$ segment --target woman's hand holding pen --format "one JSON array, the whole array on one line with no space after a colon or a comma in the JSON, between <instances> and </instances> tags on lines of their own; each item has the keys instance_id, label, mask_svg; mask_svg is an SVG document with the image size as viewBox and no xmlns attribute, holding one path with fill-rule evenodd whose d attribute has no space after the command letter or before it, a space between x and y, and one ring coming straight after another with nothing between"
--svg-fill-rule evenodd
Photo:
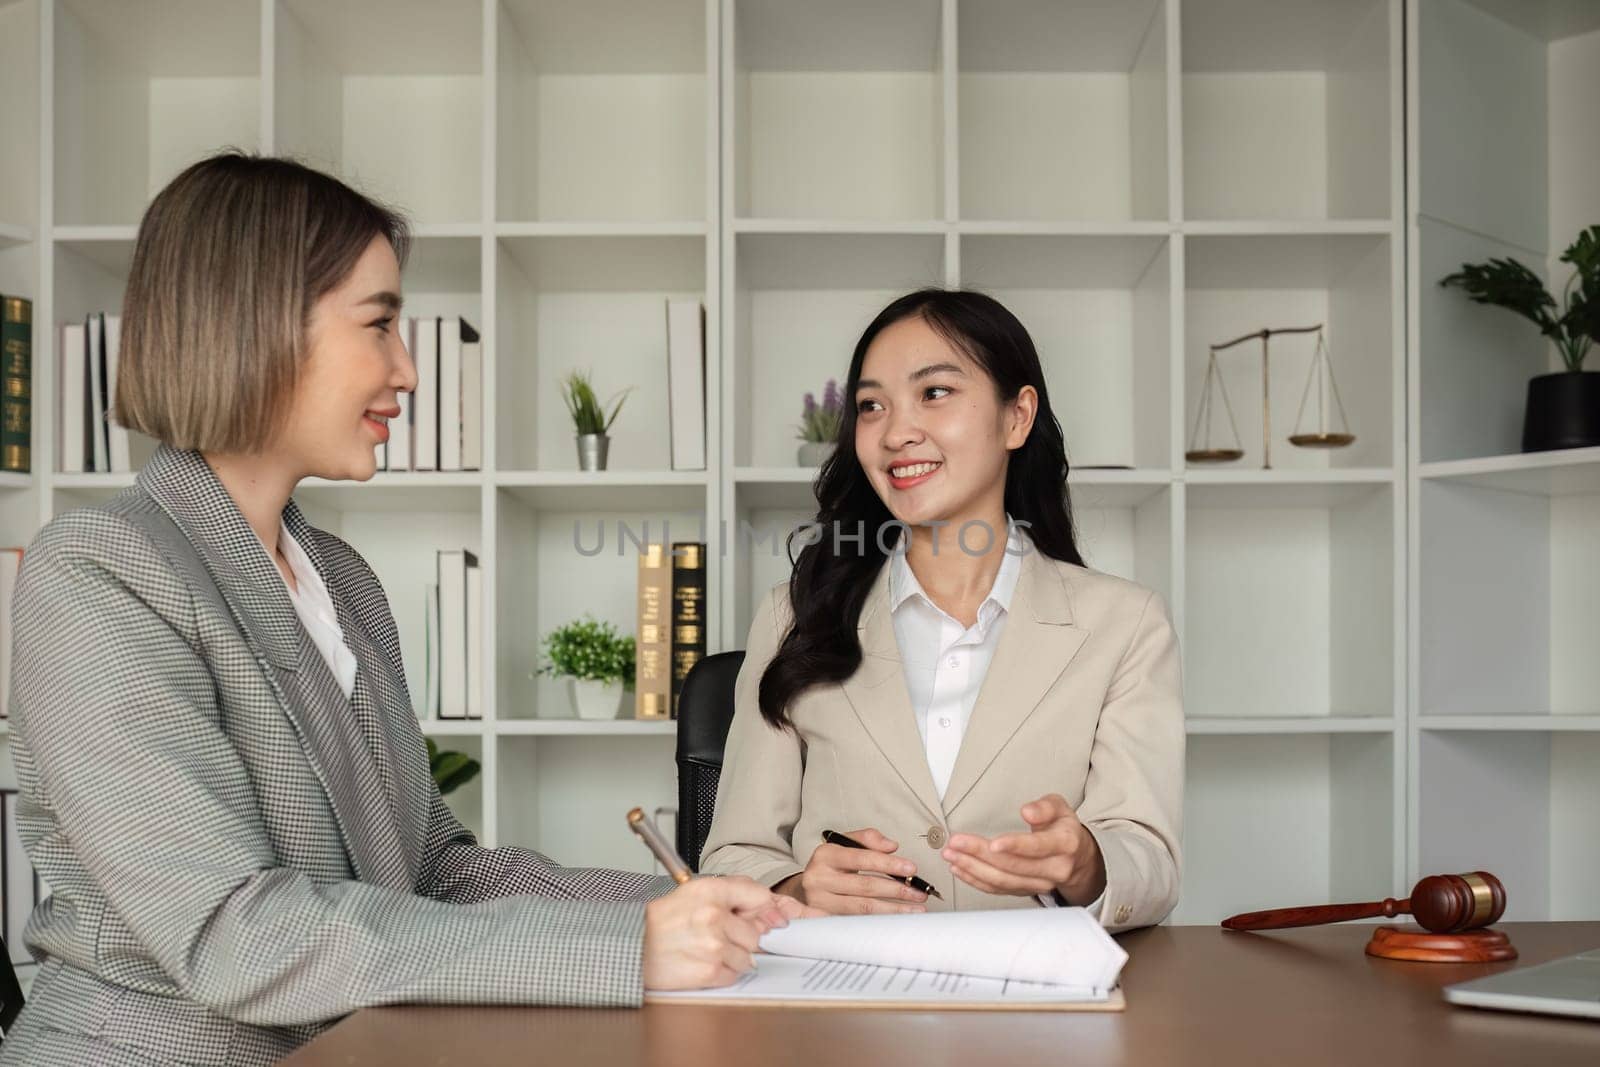
<instances>
[{"instance_id":1,"label":"woman's hand holding pen","mask_svg":"<svg viewBox=\"0 0 1600 1067\"><path fill-rule=\"evenodd\" d=\"M904 877L917 873L911 861L892 855L899 846L875 829L849 831L847 836L867 847L862 849L824 843L814 850L804 871L787 879L776 887L777 892L794 897L812 907L831 914L861 914L923 912L927 895L880 874Z\"/></svg>"},{"instance_id":2,"label":"woman's hand holding pen","mask_svg":"<svg viewBox=\"0 0 1600 1067\"><path fill-rule=\"evenodd\" d=\"M1020 811L1031 831L987 838L972 834L954 834L941 854L959 879L989 894L1031 896L1057 891L1071 904L1087 905L1099 897L1105 886L1104 862L1097 842L1063 797L1054 793L1024 805Z\"/></svg>"},{"instance_id":3,"label":"woman's hand holding pen","mask_svg":"<svg viewBox=\"0 0 1600 1067\"><path fill-rule=\"evenodd\" d=\"M729 985L753 966L752 955L762 934L808 912L746 877L696 878L646 905L643 956L643 978L646 988L660 990L709 988Z\"/></svg>"}]
</instances>

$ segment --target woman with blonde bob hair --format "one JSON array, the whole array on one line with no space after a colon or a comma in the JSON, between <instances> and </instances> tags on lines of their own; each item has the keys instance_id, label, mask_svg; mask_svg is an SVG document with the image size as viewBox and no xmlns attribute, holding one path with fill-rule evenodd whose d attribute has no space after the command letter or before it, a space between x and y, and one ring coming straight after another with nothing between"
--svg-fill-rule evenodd
<instances>
[{"instance_id":1,"label":"woman with blonde bob hair","mask_svg":"<svg viewBox=\"0 0 1600 1067\"><path fill-rule=\"evenodd\" d=\"M153 200L139 229L126 295L116 419L160 442L134 486L103 503L56 516L27 549L16 596L12 748L19 783L18 830L51 893L21 935L41 965L27 1006L0 1049L0 1064L271 1063L355 1008L405 1001L630 1006L645 989L726 985L749 966L759 934L803 910L744 878L672 881L616 871L566 868L531 850L481 847L440 799L407 691L394 620L378 579L350 545L308 523L290 496L303 477L366 480L416 371L395 330L408 237L403 219L332 178L288 160L226 153L190 166Z\"/></svg>"}]
</instances>

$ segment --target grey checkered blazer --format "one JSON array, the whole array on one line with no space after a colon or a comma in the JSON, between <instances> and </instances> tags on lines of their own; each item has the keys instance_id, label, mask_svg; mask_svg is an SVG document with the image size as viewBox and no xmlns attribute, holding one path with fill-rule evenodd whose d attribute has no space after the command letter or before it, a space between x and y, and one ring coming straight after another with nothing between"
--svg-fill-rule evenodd
<instances>
[{"instance_id":1,"label":"grey checkered blazer","mask_svg":"<svg viewBox=\"0 0 1600 1067\"><path fill-rule=\"evenodd\" d=\"M68 512L48 523L25 553L16 599L12 747L20 787L19 828L28 853L53 892L26 927L25 943L42 964L25 1011L0 1048L0 1064L266 1064L356 1008L402 1001L628 1006L640 1002L644 901L671 889L669 880L612 871L563 868L538 853L513 848L483 849L452 815L435 787L405 684L394 623L381 586L361 557L340 539L310 526L292 501L283 516L324 579L359 667L349 701L300 623L279 572L207 463L197 453L161 448L130 489L103 504Z\"/></svg>"}]
</instances>

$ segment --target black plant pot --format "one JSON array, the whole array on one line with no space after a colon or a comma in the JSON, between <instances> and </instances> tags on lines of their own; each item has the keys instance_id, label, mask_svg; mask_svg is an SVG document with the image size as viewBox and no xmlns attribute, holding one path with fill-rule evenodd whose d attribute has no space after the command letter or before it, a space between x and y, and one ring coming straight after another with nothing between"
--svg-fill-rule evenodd
<instances>
[{"instance_id":1,"label":"black plant pot","mask_svg":"<svg viewBox=\"0 0 1600 1067\"><path fill-rule=\"evenodd\" d=\"M1600 372L1572 372L1568 371L1537 376L1529 380L1522 444L1523 452L1595 446L1600 446Z\"/></svg>"}]
</instances>

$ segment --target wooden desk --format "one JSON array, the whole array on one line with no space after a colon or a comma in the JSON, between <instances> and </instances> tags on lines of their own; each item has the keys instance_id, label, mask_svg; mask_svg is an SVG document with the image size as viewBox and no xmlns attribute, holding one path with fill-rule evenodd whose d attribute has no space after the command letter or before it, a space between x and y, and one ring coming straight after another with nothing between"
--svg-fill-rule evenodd
<instances>
[{"instance_id":1,"label":"wooden desk","mask_svg":"<svg viewBox=\"0 0 1600 1067\"><path fill-rule=\"evenodd\" d=\"M361 1010L285 1061L290 1067L428 1064L434 1067L540 1063L686 1065L804 1064L811 1067L1052 1063L1154 1065L1181 1064L1409 1065L1600 1064L1600 1023L1450 1007L1438 990L1451 983L1600 946L1600 923L1502 924L1522 954L1517 964L1450 965L1401 963L1367 958L1362 950L1371 928L1360 924L1247 935L1208 927L1159 927L1120 937L1131 957L1123 975L1129 1008L1123 1014L927 1013L653 1006L640 1010L409 1007Z\"/></svg>"}]
</instances>

